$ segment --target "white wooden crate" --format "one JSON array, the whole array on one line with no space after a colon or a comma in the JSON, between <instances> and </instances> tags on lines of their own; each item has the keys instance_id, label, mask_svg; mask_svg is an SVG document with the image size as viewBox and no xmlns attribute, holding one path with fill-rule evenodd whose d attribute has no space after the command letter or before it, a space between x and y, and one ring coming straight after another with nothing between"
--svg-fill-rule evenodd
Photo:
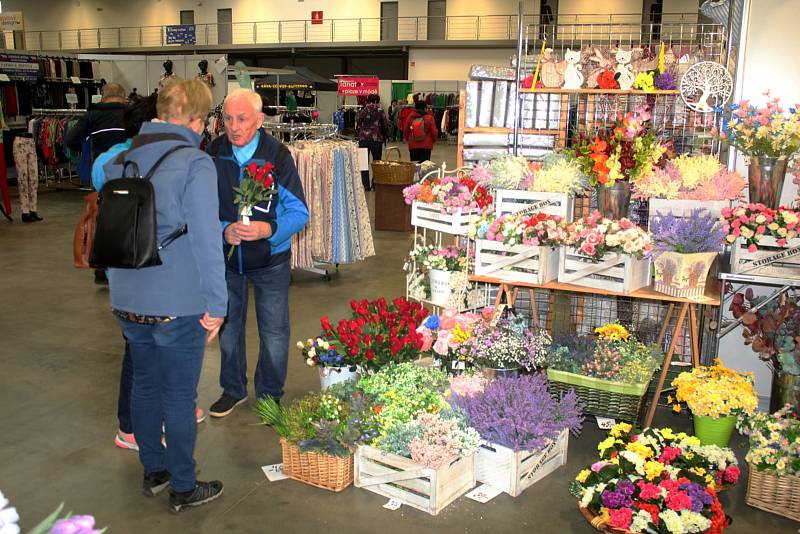
<instances>
[{"instance_id":1,"label":"white wooden crate","mask_svg":"<svg viewBox=\"0 0 800 534\"><path fill-rule=\"evenodd\" d=\"M410 459L381 451L372 447L360 445L355 456L355 470L354 486L403 502L402 503L436 516L441 510L474 487L476 483L475 456L459 457L437 469L421 466Z\"/></svg>"},{"instance_id":2,"label":"white wooden crate","mask_svg":"<svg viewBox=\"0 0 800 534\"><path fill-rule=\"evenodd\" d=\"M501 242L480 239L476 241L475 266L475 275L492 276L506 282L542 284L558 279L558 272L559 251L555 248L525 245L516 245L510 248Z\"/></svg>"},{"instance_id":3,"label":"white wooden crate","mask_svg":"<svg viewBox=\"0 0 800 534\"><path fill-rule=\"evenodd\" d=\"M766 236L761 238L756 252L749 252L746 242L743 238L739 238L731 247L731 273L758 276L777 277L795 279L800 279L800 238L788 239L786 247L780 247L775 238Z\"/></svg>"},{"instance_id":4,"label":"white wooden crate","mask_svg":"<svg viewBox=\"0 0 800 534\"><path fill-rule=\"evenodd\" d=\"M661 214L665 215L669 213L678 218L688 218L691 214L692 210L699 208L706 210L706 212L716 218L720 218L723 209L730 207L730 201L725 200L715 201L685 200L652 198L649 201L648 221L652 221L657 216Z\"/></svg>"},{"instance_id":5,"label":"white wooden crate","mask_svg":"<svg viewBox=\"0 0 800 534\"><path fill-rule=\"evenodd\" d=\"M560 216L568 222L572 222L574 213L574 197L565 194L504 189L498 189L495 193L495 211L498 218L505 214L516 213L525 210L530 211L530 214L543 213Z\"/></svg>"},{"instance_id":6,"label":"white wooden crate","mask_svg":"<svg viewBox=\"0 0 800 534\"><path fill-rule=\"evenodd\" d=\"M459 207L454 213L443 213L441 204L431 204L414 201L412 204L412 225L423 228L455 235L466 235L469 228L470 222L478 217L477 211L473 210L465 210Z\"/></svg>"},{"instance_id":7,"label":"white wooden crate","mask_svg":"<svg viewBox=\"0 0 800 534\"><path fill-rule=\"evenodd\" d=\"M523 451L517 452L499 445L488 443L483 444L478 451L476 458L477 481L485 483L510 495L516 497L529 487L560 467L566 464L569 432L565 428L559 435L555 441L550 441L541 451L534 453Z\"/></svg>"},{"instance_id":8,"label":"white wooden crate","mask_svg":"<svg viewBox=\"0 0 800 534\"><path fill-rule=\"evenodd\" d=\"M560 252L558 282L571 284L623 293L630 293L640 288L649 286L651 281L651 274L650 270L651 262L649 258L639 260L632 256L626 254L610 253L603 256L599 261L595 261L572 248L562 246Z\"/></svg>"}]
</instances>

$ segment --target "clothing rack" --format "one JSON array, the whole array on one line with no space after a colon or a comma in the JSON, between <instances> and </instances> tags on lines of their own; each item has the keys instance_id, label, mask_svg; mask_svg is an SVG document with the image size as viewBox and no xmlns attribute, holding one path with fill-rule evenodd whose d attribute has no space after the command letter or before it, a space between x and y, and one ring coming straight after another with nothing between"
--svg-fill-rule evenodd
<instances>
[{"instance_id":1,"label":"clothing rack","mask_svg":"<svg viewBox=\"0 0 800 534\"><path fill-rule=\"evenodd\" d=\"M335 124L322 124L316 123L308 124L278 123L264 122L262 127L271 132L275 137L275 134L288 134L288 143L294 143L300 136L316 138L333 136L338 132Z\"/></svg>"},{"instance_id":2,"label":"clothing rack","mask_svg":"<svg viewBox=\"0 0 800 534\"><path fill-rule=\"evenodd\" d=\"M54 164L49 162L43 158L39 158L41 162L40 168L45 182L45 185L49 187L51 178L55 181L58 186L65 179L71 184L73 184L73 180L77 175L73 173L73 167L69 160ZM37 108L31 108L30 119L36 119L48 117L76 117L86 113L87 109L73 109L63 108L59 109ZM38 158L39 140L34 137L34 142L37 147L37 156ZM91 190L79 187L75 190Z\"/></svg>"},{"instance_id":3,"label":"clothing rack","mask_svg":"<svg viewBox=\"0 0 800 534\"><path fill-rule=\"evenodd\" d=\"M36 108L32 108L31 113L32 116L37 116L68 115L83 114L88 111L85 109L54 109Z\"/></svg>"}]
</instances>

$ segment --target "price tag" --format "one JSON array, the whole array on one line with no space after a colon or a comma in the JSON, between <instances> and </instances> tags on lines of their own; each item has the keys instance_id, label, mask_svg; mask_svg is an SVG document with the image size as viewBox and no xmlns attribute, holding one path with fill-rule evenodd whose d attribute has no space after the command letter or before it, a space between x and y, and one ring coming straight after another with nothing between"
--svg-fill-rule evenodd
<instances>
[{"instance_id":1,"label":"price tag","mask_svg":"<svg viewBox=\"0 0 800 534\"><path fill-rule=\"evenodd\" d=\"M71 93L66 93L66 102L69 104L78 104L78 98L77 94Z\"/></svg>"},{"instance_id":2,"label":"price tag","mask_svg":"<svg viewBox=\"0 0 800 534\"><path fill-rule=\"evenodd\" d=\"M466 497L481 503L485 503L488 502L497 496L502 493L502 491L486 484L482 484L466 494Z\"/></svg>"},{"instance_id":3,"label":"price tag","mask_svg":"<svg viewBox=\"0 0 800 534\"><path fill-rule=\"evenodd\" d=\"M398 500L391 498L387 503L383 505L383 508L394 511L398 509L402 506L402 502Z\"/></svg>"},{"instance_id":4,"label":"price tag","mask_svg":"<svg viewBox=\"0 0 800 534\"><path fill-rule=\"evenodd\" d=\"M0 81L5 82L9 82L10 80L9 76L6 74L0 74Z\"/></svg>"},{"instance_id":5,"label":"price tag","mask_svg":"<svg viewBox=\"0 0 800 534\"><path fill-rule=\"evenodd\" d=\"M100 103L102 99L102 95L92 95L91 98L91 103L95 104L96 103Z\"/></svg>"},{"instance_id":6,"label":"price tag","mask_svg":"<svg viewBox=\"0 0 800 534\"><path fill-rule=\"evenodd\" d=\"M615 419L609 418L600 417L596 417L597 424L600 429L609 430L616 424Z\"/></svg>"},{"instance_id":7,"label":"price tag","mask_svg":"<svg viewBox=\"0 0 800 534\"><path fill-rule=\"evenodd\" d=\"M456 370L466 370L465 362L463 361L458 361L453 364L453 369Z\"/></svg>"},{"instance_id":8,"label":"price tag","mask_svg":"<svg viewBox=\"0 0 800 534\"><path fill-rule=\"evenodd\" d=\"M262 466L262 470L270 482L272 482L286 479L290 478L283 472L283 467L282 463L277 464Z\"/></svg>"},{"instance_id":9,"label":"price tag","mask_svg":"<svg viewBox=\"0 0 800 534\"><path fill-rule=\"evenodd\" d=\"M81 80L79 77L75 76L71 76L70 79L73 84L79 85L81 84Z\"/></svg>"}]
</instances>

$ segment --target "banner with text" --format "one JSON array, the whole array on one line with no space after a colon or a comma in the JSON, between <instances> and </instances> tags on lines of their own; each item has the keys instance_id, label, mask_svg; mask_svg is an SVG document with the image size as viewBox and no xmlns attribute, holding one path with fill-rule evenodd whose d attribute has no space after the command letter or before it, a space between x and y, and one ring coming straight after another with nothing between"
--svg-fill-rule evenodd
<instances>
[{"instance_id":1,"label":"banner with text","mask_svg":"<svg viewBox=\"0 0 800 534\"><path fill-rule=\"evenodd\" d=\"M340 77L338 80L338 95L349 96L366 96L379 93L379 78L375 77Z\"/></svg>"},{"instance_id":2,"label":"banner with text","mask_svg":"<svg viewBox=\"0 0 800 534\"><path fill-rule=\"evenodd\" d=\"M39 68L38 57L33 55L19 54L0 54L0 73L7 75L12 80L17 80L31 82L36 82L39 75Z\"/></svg>"},{"instance_id":3,"label":"banner with text","mask_svg":"<svg viewBox=\"0 0 800 534\"><path fill-rule=\"evenodd\" d=\"M196 44L196 28L194 24L188 24L184 25L171 25L166 27L166 40L169 45L175 44L190 45Z\"/></svg>"}]
</instances>

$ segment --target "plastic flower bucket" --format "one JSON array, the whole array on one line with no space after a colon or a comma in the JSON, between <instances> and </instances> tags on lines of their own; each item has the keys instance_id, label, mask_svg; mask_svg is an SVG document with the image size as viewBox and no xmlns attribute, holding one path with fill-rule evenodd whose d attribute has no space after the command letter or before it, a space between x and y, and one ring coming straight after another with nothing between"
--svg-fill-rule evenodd
<instances>
[{"instance_id":1,"label":"plastic flower bucket","mask_svg":"<svg viewBox=\"0 0 800 534\"><path fill-rule=\"evenodd\" d=\"M436 269L432 269L429 271L429 275L431 294L431 300L434 304L441 305L445 305L450 297L452 290L450 286L450 272Z\"/></svg>"},{"instance_id":2,"label":"plastic flower bucket","mask_svg":"<svg viewBox=\"0 0 800 534\"><path fill-rule=\"evenodd\" d=\"M358 380L360 376L357 370L346 367L320 367L319 370L320 382L321 390L327 390L331 385L348 380Z\"/></svg>"},{"instance_id":3,"label":"plastic flower bucket","mask_svg":"<svg viewBox=\"0 0 800 534\"><path fill-rule=\"evenodd\" d=\"M694 415L694 423L695 435L703 445L716 445L722 447L728 447L737 418L732 415L724 416L716 418L715 417Z\"/></svg>"}]
</instances>

